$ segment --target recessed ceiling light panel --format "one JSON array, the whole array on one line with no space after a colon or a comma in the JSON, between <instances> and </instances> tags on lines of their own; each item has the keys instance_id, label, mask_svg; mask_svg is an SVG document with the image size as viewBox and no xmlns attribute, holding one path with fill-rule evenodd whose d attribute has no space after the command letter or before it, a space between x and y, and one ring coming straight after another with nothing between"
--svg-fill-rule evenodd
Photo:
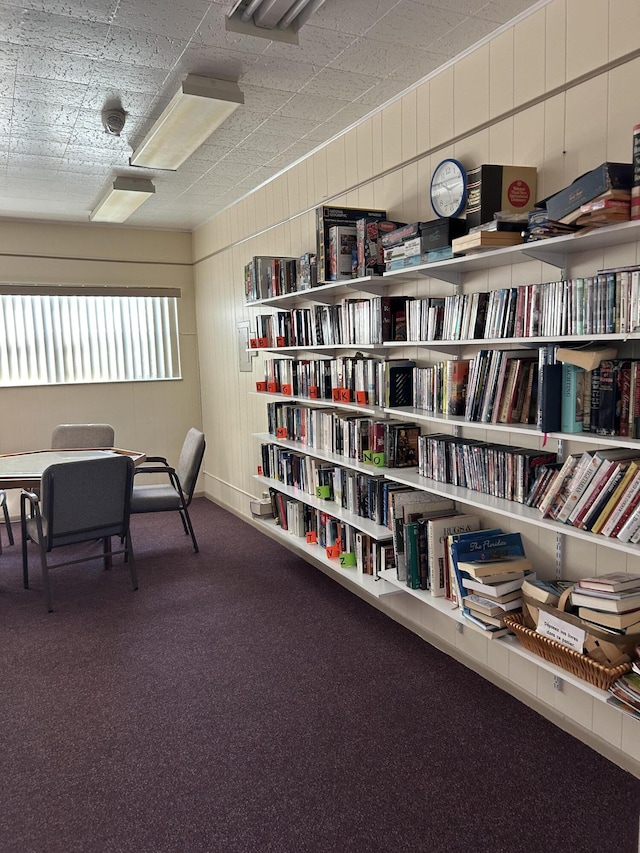
<instances>
[{"instance_id":1,"label":"recessed ceiling light panel","mask_svg":"<svg viewBox=\"0 0 640 853\"><path fill-rule=\"evenodd\" d=\"M155 169L176 170L244 101L243 93L235 82L202 77L197 75L188 75L177 92L142 142L135 150L130 160L131 165Z\"/></svg>"}]
</instances>

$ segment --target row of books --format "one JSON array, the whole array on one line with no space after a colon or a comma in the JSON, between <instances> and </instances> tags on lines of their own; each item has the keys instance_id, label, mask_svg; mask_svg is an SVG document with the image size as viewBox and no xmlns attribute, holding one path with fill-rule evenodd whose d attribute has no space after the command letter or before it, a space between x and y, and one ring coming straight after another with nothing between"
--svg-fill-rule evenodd
<instances>
[{"instance_id":1,"label":"row of books","mask_svg":"<svg viewBox=\"0 0 640 853\"><path fill-rule=\"evenodd\" d=\"M421 435L418 442L418 470L420 475L436 481L493 495L497 497L521 503L525 502L537 477L539 467L556 462L557 457L555 453L528 448L497 445L477 440L442 434Z\"/></svg>"},{"instance_id":2,"label":"row of books","mask_svg":"<svg viewBox=\"0 0 640 853\"><path fill-rule=\"evenodd\" d=\"M559 468L540 473L541 482L538 486L539 496L535 503L541 515L573 526L625 542L640 543L640 452L626 448L606 448L570 454Z\"/></svg>"},{"instance_id":3,"label":"row of books","mask_svg":"<svg viewBox=\"0 0 640 853\"><path fill-rule=\"evenodd\" d=\"M412 372L416 362L409 359L375 359L362 356L341 356L330 359L298 359L282 358L264 359L265 381L259 390L312 399L375 406L413 406L412 385Z\"/></svg>"},{"instance_id":4,"label":"row of books","mask_svg":"<svg viewBox=\"0 0 640 853\"><path fill-rule=\"evenodd\" d=\"M378 577L381 570L393 568L393 549L391 543L379 542L372 537L337 519L328 512L314 508L300 501L291 498L274 488L269 489L272 513L276 524L284 531L295 537L304 538L310 544L314 544L326 554L328 547L337 565L354 566L359 573Z\"/></svg>"},{"instance_id":5,"label":"row of books","mask_svg":"<svg viewBox=\"0 0 640 853\"><path fill-rule=\"evenodd\" d=\"M384 420L365 415L351 414L328 408L310 408L292 403L270 402L267 407L269 433L275 437L297 442L302 445L364 463L369 463L378 467L415 467L417 463L417 454L419 427L407 421Z\"/></svg>"},{"instance_id":6,"label":"row of books","mask_svg":"<svg viewBox=\"0 0 640 853\"><path fill-rule=\"evenodd\" d=\"M575 405L577 412L576 421L580 430L603 435L617 435L640 439L640 360L608 359L601 362L599 366L593 370L582 373L577 368L573 390L564 380L565 394L570 394L569 407Z\"/></svg>"},{"instance_id":7,"label":"row of books","mask_svg":"<svg viewBox=\"0 0 640 853\"><path fill-rule=\"evenodd\" d=\"M359 344L376 345L386 342L406 340L406 297L384 296L368 298L346 298L333 305L316 305L306 308L300 308L257 316L256 321L257 337L263 347L339 345Z\"/></svg>"},{"instance_id":8,"label":"row of books","mask_svg":"<svg viewBox=\"0 0 640 853\"><path fill-rule=\"evenodd\" d=\"M474 360L445 360L428 367L415 367L413 373L413 394L415 406L428 412L450 416L463 416L470 421L493 423L536 423L538 404L538 360L530 355L520 356L504 350L481 350Z\"/></svg>"},{"instance_id":9,"label":"row of books","mask_svg":"<svg viewBox=\"0 0 640 853\"><path fill-rule=\"evenodd\" d=\"M627 334L640 328L640 267L600 271L594 276L443 297L419 299L403 296L344 299L337 305L318 305L279 312L275 315L260 315L256 321L258 339L266 339L264 346L308 346L350 344L376 344L388 341L470 340L596 334Z\"/></svg>"},{"instance_id":10,"label":"row of books","mask_svg":"<svg viewBox=\"0 0 640 853\"><path fill-rule=\"evenodd\" d=\"M500 339L511 338L597 334L626 334L640 329L640 267L600 270L595 276L536 284L529 284L490 291L420 299L407 298L406 311L407 340L414 341Z\"/></svg>"},{"instance_id":11,"label":"row of books","mask_svg":"<svg viewBox=\"0 0 640 853\"><path fill-rule=\"evenodd\" d=\"M394 484L380 475L362 473L327 462L321 461L307 455L285 449L272 443L262 443L261 448L261 462L264 476L277 480L288 486L296 488L327 503L329 512L332 503L360 517L386 527L389 526L388 507L388 494L394 490Z\"/></svg>"}]
</instances>

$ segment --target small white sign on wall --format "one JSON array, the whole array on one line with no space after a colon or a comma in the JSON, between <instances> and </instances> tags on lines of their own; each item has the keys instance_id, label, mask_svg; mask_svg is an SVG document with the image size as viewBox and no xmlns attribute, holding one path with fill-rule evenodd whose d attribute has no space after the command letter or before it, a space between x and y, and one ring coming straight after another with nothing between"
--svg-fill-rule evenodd
<instances>
[{"instance_id":1,"label":"small white sign on wall","mask_svg":"<svg viewBox=\"0 0 640 853\"><path fill-rule=\"evenodd\" d=\"M250 331L250 321L239 321L237 324L237 341L239 365L240 372L251 372L253 364L251 351L249 351Z\"/></svg>"},{"instance_id":2,"label":"small white sign on wall","mask_svg":"<svg viewBox=\"0 0 640 853\"><path fill-rule=\"evenodd\" d=\"M536 630L540 634L556 641L582 654L586 635L585 630L575 626L547 612L539 610L538 623Z\"/></svg>"}]
</instances>

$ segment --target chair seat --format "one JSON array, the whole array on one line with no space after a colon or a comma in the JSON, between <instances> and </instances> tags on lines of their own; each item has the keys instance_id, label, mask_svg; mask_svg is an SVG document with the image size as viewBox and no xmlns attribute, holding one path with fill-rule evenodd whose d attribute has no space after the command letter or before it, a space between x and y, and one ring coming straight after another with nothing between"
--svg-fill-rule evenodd
<instances>
[{"instance_id":1,"label":"chair seat","mask_svg":"<svg viewBox=\"0 0 640 853\"><path fill-rule=\"evenodd\" d=\"M146 485L134 486L131 499L131 513L137 513L172 510L180 510L182 507L181 499L177 491L171 485L163 484L152 484Z\"/></svg>"}]
</instances>

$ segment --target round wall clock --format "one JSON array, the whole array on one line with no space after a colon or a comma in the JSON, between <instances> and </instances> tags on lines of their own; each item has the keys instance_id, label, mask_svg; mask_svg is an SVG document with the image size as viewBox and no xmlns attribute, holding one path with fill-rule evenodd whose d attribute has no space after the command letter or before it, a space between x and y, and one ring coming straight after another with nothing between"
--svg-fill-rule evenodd
<instances>
[{"instance_id":1,"label":"round wall clock","mask_svg":"<svg viewBox=\"0 0 640 853\"><path fill-rule=\"evenodd\" d=\"M433 210L439 217L448 218L458 216L465 207L467 199L467 189L466 170L460 162L452 158L447 158L438 164L433 173L430 188L430 199Z\"/></svg>"}]
</instances>

